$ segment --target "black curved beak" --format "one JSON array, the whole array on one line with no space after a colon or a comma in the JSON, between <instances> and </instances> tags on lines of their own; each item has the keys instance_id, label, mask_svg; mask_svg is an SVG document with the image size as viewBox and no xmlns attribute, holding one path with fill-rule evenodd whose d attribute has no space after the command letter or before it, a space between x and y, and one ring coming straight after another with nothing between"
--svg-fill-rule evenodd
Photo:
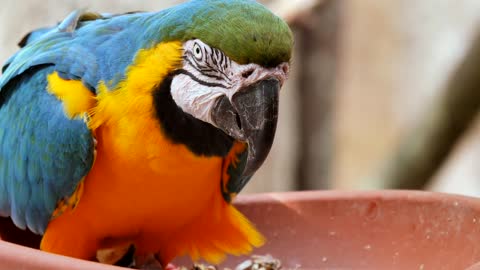
<instances>
[{"instance_id":1,"label":"black curved beak","mask_svg":"<svg viewBox=\"0 0 480 270\"><path fill-rule=\"evenodd\" d=\"M278 108L280 84L279 80L271 78L260 81L241 90L233 96L231 101L225 96L221 97L217 102L212 115L214 123L227 134L237 140L248 143L248 156L242 176L250 178L264 162L272 146L276 129L278 114Z\"/></svg>"}]
</instances>

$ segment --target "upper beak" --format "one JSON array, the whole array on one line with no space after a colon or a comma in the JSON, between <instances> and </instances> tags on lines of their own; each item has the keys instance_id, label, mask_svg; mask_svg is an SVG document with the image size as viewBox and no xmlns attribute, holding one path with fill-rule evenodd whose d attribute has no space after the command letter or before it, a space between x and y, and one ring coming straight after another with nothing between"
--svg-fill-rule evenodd
<instances>
[{"instance_id":1,"label":"upper beak","mask_svg":"<svg viewBox=\"0 0 480 270\"><path fill-rule=\"evenodd\" d=\"M272 146L276 129L278 113L279 92L281 85L278 79L272 78L259 81L242 89L234 94L231 101L225 96L221 97L217 102L213 111L212 118L216 126L220 128L230 136L237 140L248 143L248 156L242 176L245 178L251 177L255 172L264 162Z\"/></svg>"}]
</instances>

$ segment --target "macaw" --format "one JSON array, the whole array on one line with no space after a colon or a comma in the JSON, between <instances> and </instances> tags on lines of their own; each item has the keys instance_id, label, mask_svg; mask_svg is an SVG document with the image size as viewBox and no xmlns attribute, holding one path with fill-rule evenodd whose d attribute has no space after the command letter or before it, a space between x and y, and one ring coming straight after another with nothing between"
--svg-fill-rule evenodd
<instances>
[{"instance_id":1,"label":"macaw","mask_svg":"<svg viewBox=\"0 0 480 270\"><path fill-rule=\"evenodd\" d=\"M40 250L88 260L94 259L98 250L118 247L127 244L134 244L136 254L153 254L164 266L177 256L184 255L217 263L228 254L245 254L264 243L264 238L247 219L232 205L232 201L265 160L273 142L278 115L279 90L287 78L293 43L292 33L287 24L259 3L249 0L193 0L156 13L138 12L117 15L75 11L57 25L33 31L21 41L22 48L5 63L0 81L0 216L10 217L17 227L42 235Z\"/></svg>"}]
</instances>

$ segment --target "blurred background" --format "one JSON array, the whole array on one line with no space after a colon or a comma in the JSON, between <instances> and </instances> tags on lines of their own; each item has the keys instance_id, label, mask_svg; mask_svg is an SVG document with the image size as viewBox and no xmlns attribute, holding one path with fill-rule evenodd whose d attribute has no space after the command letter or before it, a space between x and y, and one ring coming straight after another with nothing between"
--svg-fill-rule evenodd
<instances>
[{"instance_id":1,"label":"blurred background","mask_svg":"<svg viewBox=\"0 0 480 270\"><path fill-rule=\"evenodd\" d=\"M281 94L280 121L274 146L266 163L247 187L245 192L261 192L314 189L373 189L388 188L421 189L480 196L480 79L480 0L432 0L414 1L382 0L271 0L263 2L291 25L295 35L295 50L290 77ZM92 11L111 12L124 12L138 10L152 11L161 9L184 1L121 0L111 1L79 0L3 0L0 12L0 63L17 50L16 43L32 29L57 23L74 9L85 8Z\"/></svg>"}]
</instances>

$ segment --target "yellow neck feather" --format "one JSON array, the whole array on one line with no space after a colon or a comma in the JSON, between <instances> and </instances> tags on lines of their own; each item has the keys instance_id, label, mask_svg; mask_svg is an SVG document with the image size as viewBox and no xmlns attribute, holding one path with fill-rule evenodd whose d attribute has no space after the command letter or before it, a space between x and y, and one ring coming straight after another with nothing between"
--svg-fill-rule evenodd
<instances>
[{"instance_id":1,"label":"yellow neck feather","mask_svg":"<svg viewBox=\"0 0 480 270\"><path fill-rule=\"evenodd\" d=\"M174 70L180 67L181 63L182 50L182 46L181 42L166 42L147 50L140 50L137 54L136 58L131 66L127 69L125 79L119 83L112 89L109 90L105 82L100 82L98 86L97 105L91 112L91 119L89 126L94 130L105 122L130 114L149 114L144 116L151 117L153 112L152 93L156 86L160 84L167 75Z\"/></svg>"}]
</instances>

